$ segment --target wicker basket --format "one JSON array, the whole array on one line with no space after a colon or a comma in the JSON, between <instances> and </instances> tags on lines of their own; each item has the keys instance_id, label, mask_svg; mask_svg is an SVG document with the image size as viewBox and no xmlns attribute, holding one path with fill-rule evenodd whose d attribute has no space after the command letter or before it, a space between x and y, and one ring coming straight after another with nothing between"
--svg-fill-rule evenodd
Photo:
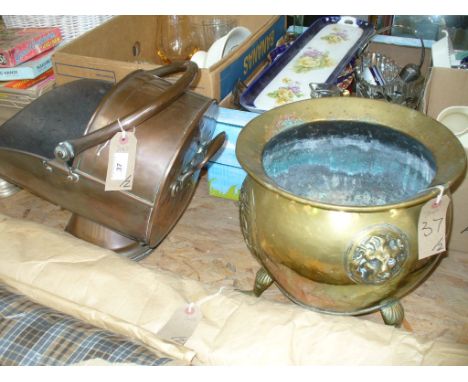
<instances>
[{"instance_id":1,"label":"wicker basket","mask_svg":"<svg viewBox=\"0 0 468 382\"><path fill-rule=\"evenodd\" d=\"M25 28L48 27L56 26L60 28L64 42L70 41L87 31L101 24L105 21L113 17L114 16L102 15L98 16L90 15L83 16L75 15L54 15L50 16L44 15L2 15L6 28Z\"/></svg>"}]
</instances>

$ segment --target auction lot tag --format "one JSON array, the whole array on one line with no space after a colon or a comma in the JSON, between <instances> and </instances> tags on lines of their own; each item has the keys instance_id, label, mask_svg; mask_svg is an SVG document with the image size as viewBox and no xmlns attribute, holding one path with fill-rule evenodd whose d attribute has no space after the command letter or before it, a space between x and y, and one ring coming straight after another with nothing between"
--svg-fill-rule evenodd
<instances>
[{"instance_id":1,"label":"auction lot tag","mask_svg":"<svg viewBox=\"0 0 468 382\"><path fill-rule=\"evenodd\" d=\"M111 138L109 150L109 157L105 187L105 191L126 190L131 190L133 185L137 141L133 132L119 132Z\"/></svg>"},{"instance_id":2,"label":"auction lot tag","mask_svg":"<svg viewBox=\"0 0 468 382\"><path fill-rule=\"evenodd\" d=\"M447 195L443 195L438 204L436 198L429 200L422 208L418 223L418 258L421 259L446 251L446 215L448 207L450 203L450 199Z\"/></svg>"},{"instance_id":3,"label":"auction lot tag","mask_svg":"<svg viewBox=\"0 0 468 382\"><path fill-rule=\"evenodd\" d=\"M173 341L183 345L193 333L201 320L203 315L199 306L194 304L188 304L178 308L173 314L167 323L158 331L157 336L161 338L161 339Z\"/></svg>"}]
</instances>

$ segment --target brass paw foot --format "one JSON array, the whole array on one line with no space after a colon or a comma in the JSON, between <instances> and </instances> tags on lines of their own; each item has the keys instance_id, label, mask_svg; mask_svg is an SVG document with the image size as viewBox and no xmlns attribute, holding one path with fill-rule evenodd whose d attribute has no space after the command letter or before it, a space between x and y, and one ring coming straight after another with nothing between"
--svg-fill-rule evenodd
<instances>
[{"instance_id":1,"label":"brass paw foot","mask_svg":"<svg viewBox=\"0 0 468 382\"><path fill-rule=\"evenodd\" d=\"M274 280L273 280L265 270L264 268L260 268L259 271L257 271L253 290L238 290L241 292L245 294L258 297L267 289L271 286Z\"/></svg>"},{"instance_id":2,"label":"brass paw foot","mask_svg":"<svg viewBox=\"0 0 468 382\"><path fill-rule=\"evenodd\" d=\"M15 185L8 182L3 179L0 178L0 199L6 198L13 195L14 194L21 190L20 188Z\"/></svg>"},{"instance_id":3,"label":"brass paw foot","mask_svg":"<svg viewBox=\"0 0 468 382\"><path fill-rule=\"evenodd\" d=\"M397 327L397 328L401 326L404 319L404 310L402 304L397 300L393 299L389 299L382 302L382 307L380 308L380 312L384 321L386 325L391 325Z\"/></svg>"},{"instance_id":4,"label":"brass paw foot","mask_svg":"<svg viewBox=\"0 0 468 382\"><path fill-rule=\"evenodd\" d=\"M257 271L254 285L253 294L258 297L267 289L272 285L273 281L273 280L263 267L261 268Z\"/></svg>"}]
</instances>

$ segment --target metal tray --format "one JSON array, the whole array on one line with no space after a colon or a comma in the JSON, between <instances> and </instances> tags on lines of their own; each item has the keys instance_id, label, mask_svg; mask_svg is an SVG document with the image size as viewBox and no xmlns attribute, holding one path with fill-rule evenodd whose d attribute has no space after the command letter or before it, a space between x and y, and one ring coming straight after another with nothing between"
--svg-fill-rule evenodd
<instances>
[{"instance_id":1,"label":"metal tray","mask_svg":"<svg viewBox=\"0 0 468 382\"><path fill-rule=\"evenodd\" d=\"M310 92L309 84L313 82L318 83L337 83L342 72L359 51L364 48L375 31L372 25L365 21L347 16L327 16L316 21L288 47L286 51L265 68L240 96L240 105L251 112L261 113L265 111L284 104L309 98Z\"/></svg>"}]
</instances>

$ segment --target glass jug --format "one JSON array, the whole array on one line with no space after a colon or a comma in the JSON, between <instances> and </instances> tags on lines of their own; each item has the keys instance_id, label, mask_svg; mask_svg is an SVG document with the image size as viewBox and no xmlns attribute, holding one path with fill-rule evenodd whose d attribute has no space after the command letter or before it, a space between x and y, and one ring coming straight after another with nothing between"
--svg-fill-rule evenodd
<instances>
[{"instance_id":1,"label":"glass jug","mask_svg":"<svg viewBox=\"0 0 468 382\"><path fill-rule=\"evenodd\" d=\"M179 15L166 15L157 17L156 40L156 53L163 63L166 64L179 60L189 60L192 56L199 48L198 39L194 30L193 30L189 16Z\"/></svg>"}]
</instances>

